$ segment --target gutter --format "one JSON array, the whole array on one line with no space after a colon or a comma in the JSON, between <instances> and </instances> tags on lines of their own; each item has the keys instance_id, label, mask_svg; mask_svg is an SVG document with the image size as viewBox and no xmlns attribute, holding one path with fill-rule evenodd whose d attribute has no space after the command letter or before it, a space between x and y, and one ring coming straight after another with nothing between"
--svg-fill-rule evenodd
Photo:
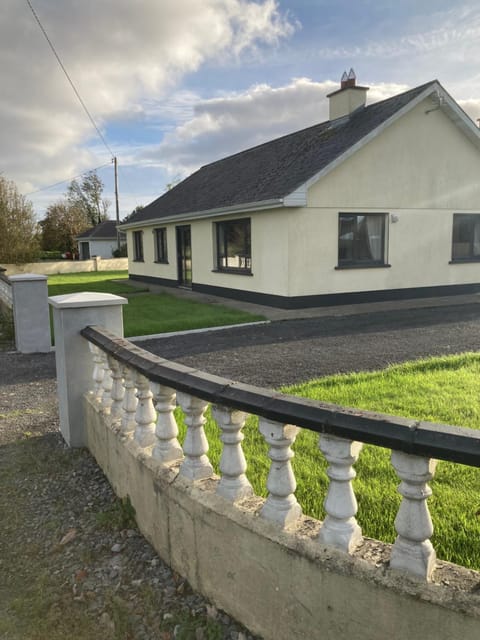
<instances>
[{"instance_id":1,"label":"gutter","mask_svg":"<svg viewBox=\"0 0 480 640\"><path fill-rule=\"evenodd\" d=\"M172 222L182 222L194 219L195 220L219 217L235 213L265 210L281 207L293 206L288 203L288 196L280 198L231 206L229 207L218 208L207 210L190 212L130 223L119 225L117 228L122 231L131 229L136 227L155 226L159 224L164 224ZM294 206L302 206L298 204Z\"/></svg>"}]
</instances>

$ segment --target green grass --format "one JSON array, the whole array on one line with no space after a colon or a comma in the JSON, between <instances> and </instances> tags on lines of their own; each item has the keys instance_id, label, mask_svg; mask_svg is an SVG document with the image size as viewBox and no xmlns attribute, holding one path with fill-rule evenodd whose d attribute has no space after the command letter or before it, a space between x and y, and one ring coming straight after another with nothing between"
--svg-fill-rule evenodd
<instances>
[{"instance_id":1,"label":"green grass","mask_svg":"<svg viewBox=\"0 0 480 640\"><path fill-rule=\"evenodd\" d=\"M49 296L61 295L86 291L93 292L111 293L117 295L125 295L139 291L139 289L126 283L115 282L115 280L128 279L128 271L110 271L108 272L88 272L52 275L48 276L48 290Z\"/></svg>"},{"instance_id":2,"label":"green grass","mask_svg":"<svg viewBox=\"0 0 480 640\"><path fill-rule=\"evenodd\" d=\"M432 359L393 366L381 372L333 376L286 388L284 392L332 403L430 421L460 425L476 429L480 429L480 354L472 354ZM471 568L480 569L480 469L440 461L431 485L434 494L428 501L435 529L432 541L440 558ZM358 520L366 536L389 542L395 539L394 521L400 502L397 486L399 481L390 462L390 451L365 444L356 465L357 477L353 484L359 505ZM295 456L292 463L298 486L296 494L305 514L322 520L325 515L323 504L327 488L326 462L318 448L318 435L302 429L294 445ZM266 444L258 431L258 418L250 417L246 422L244 448L248 466L247 474L257 495L266 495L266 482L269 466ZM221 450L218 428L208 413L206 430L210 445L209 456L217 473ZM179 411L182 438L185 430Z\"/></svg>"},{"instance_id":3,"label":"green grass","mask_svg":"<svg viewBox=\"0 0 480 640\"><path fill-rule=\"evenodd\" d=\"M251 322L264 319L263 316L254 315L221 305L214 305L201 303L178 298L169 294L164 293L160 294L141 294L129 299L129 304L124 307L125 336L142 335L187 330Z\"/></svg>"},{"instance_id":4,"label":"green grass","mask_svg":"<svg viewBox=\"0 0 480 640\"><path fill-rule=\"evenodd\" d=\"M206 304L175 297L167 293L155 294L147 293L143 290L125 283L113 282L117 279L129 278L126 270L117 272L101 272L55 275L48 278L49 296L86 291L110 293L127 297L129 302L123 307L124 331L126 337L221 326L263 320L262 316L254 315L217 304Z\"/></svg>"}]
</instances>

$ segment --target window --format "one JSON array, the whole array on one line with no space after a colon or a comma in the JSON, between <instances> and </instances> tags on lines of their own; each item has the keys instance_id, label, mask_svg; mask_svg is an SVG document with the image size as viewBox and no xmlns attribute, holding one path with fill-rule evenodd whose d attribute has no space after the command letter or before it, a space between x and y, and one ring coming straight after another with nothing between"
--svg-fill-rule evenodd
<instances>
[{"instance_id":1,"label":"window","mask_svg":"<svg viewBox=\"0 0 480 640\"><path fill-rule=\"evenodd\" d=\"M385 244L386 214L361 214L339 213L339 222L338 267L379 266L385 265Z\"/></svg>"},{"instance_id":2,"label":"window","mask_svg":"<svg viewBox=\"0 0 480 640\"><path fill-rule=\"evenodd\" d=\"M251 242L250 219L239 219L241 220L225 221L216 223L217 257L217 270L251 274Z\"/></svg>"},{"instance_id":3,"label":"window","mask_svg":"<svg viewBox=\"0 0 480 640\"><path fill-rule=\"evenodd\" d=\"M480 214L453 214L452 261L480 261Z\"/></svg>"},{"instance_id":4,"label":"window","mask_svg":"<svg viewBox=\"0 0 480 640\"><path fill-rule=\"evenodd\" d=\"M134 231L133 234L134 256L134 261L139 261L139 262L144 260L143 251L143 231Z\"/></svg>"},{"instance_id":5,"label":"window","mask_svg":"<svg viewBox=\"0 0 480 640\"><path fill-rule=\"evenodd\" d=\"M168 263L167 246L167 231L165 227L163 228L158 228L153 230L154 236L155 262L160 263Z\"/></svg>"}]
</instances>

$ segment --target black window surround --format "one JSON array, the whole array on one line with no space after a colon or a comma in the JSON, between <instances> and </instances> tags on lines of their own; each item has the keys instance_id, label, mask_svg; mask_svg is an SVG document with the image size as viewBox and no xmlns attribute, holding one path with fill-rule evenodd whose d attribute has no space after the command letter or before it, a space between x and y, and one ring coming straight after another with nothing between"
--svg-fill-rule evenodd
<instances>
[{"instance_id":1,"label":"black window surround","mask_svg":"<svg viewBox=\"0 0 480 640\"><path fill-rule=\"evenodd\" d=\"M453 214L452 237L452 255L451 264L455 263L480 262L480 213L470 214L458 214Z\"/></svg>"},{"instance_id":2,"label":"black window surround","mask_svg":"<svg viewBox=\"0 0 480 640\"><path fill-rule=\"evenodd\" d=\"M143 245L143 231L133 231L133 243L134 255L133 260L136 262L144 262Z\"/></svg>"},{"instance_id":3,"label":"black window surround","mask_svg":"<svg viewBox=\"0 0 480 640\"><path fill-rule=\"evenodd\" d=\"M216 246L216 267L214 271L233 273L245 275L252 275L251 268L251 223L250 218L243 218L243 219L220 221L215 223Z\"/></svg>"},{"instance_id":4,"label":"black window surround","mask_svg":"<svg viewBox=\"0 0 480 640\"><path fill-rule=\"evenodd\" d=\"M338 263L335 269L390 267L386 260L386 247L387 213L350 213L340 212L338 226Z\"/></svg>"},{"instance_id":5,"label":"black window surround","mask_svg":"<svg viewBox=\"0 0 480 640\"><path fill-rule=\"evenodd\" d=\"M159 263L168 264L167 239L167 231L166 227L153 229L154 241L154 247L155 263Z\"/></svg>"}]
</instances>

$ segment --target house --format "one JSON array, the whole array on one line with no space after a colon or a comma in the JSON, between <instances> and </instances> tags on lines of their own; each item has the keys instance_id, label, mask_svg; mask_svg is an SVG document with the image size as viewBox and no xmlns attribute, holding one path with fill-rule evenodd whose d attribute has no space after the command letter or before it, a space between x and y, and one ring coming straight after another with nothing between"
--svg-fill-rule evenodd
<instances>
[{"instance_id":1,"label":"house","mask_svg":"<svg viewBox=\"0 0 480 640\"><path fill-rule=\"evenodd\" d=\"M148 283L185 287L213 294L287 308L461 293L480 290L480 131L436 79L388 99L366 106L367 87L357 86L354 71L344 75L339 89L329 95L330 120L208 164L135 214L122 228L127 234L130 278Z\"/></svg>"},{"instance_id":2,"label":"house","mask_svg":"<svg viewBox=\"0 0 480 640\"><path fill-rule=\"evenodd\" d=\"M113 252L117 250L118 246L117 231L117 223L113 220L106 220L80 234L75 238L78 243L80 260L87 260L95 256L107 259L112 258ZM123 232L120 237L121 244L125 244L125 237Z\"/></svg>"}]
</instances>

